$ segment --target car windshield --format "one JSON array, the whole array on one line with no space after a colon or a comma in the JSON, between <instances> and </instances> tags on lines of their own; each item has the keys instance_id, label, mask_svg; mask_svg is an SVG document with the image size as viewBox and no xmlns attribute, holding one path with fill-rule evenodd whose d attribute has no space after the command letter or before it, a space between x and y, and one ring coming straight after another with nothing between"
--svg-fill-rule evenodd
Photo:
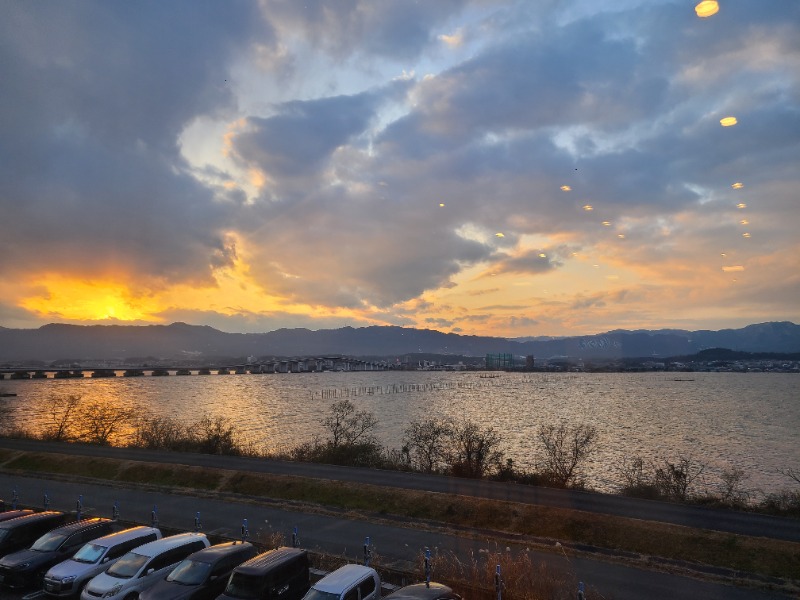
<instances>
[{"instance_id":1,"label":"car windshield","mask_svg":"<svg viewBox=\"0 0 800 600\"><path fill-rule=\"evenodd\" d=\"M108 569L106 573L114 577L127 579L133 577L147 561L149 557L131 552L121 558Z\"/></svg>"},{"instance_id":2,"label":"car windshield","mask_svg":"<svg viewBox=\"0 0 800 600\"><path fill-rule=\"evenodd\" d=\"M80 549L76 553L73 557L73 560L84 563L96 563L102 556L106 549L106 547L97 544L87 543Z\"/></svg>"},{"instance_id":3,"label":"car windshield","mask_svg":"<svg viewBox=\"0 0 800 600\"><path fill-rule=\"evenodd\" d=\"M338 600L340 595L329 592L326 592L311 588L305 595L302 600Z\"/></svg>"},{"instance_id":4,"label":"car windshield","mask_svg":"<svg viewBox=\"0 0 800 600\"><path fill-rule=\"evenodd\" d=\"M186 559L173 569L166 579L168 582L174 582L185 585L198 585L202 583L206 580L211 568L209 563Z\"/></svg>"},{"instance_id":5,"label":"car windshield","mask_svg":"<svg viewBox=\"0 0 800 600\"><path fill-rule=\"evenodd\" d=\"M56 550L67 537L66 534L50 532L41 537L31 546L31 550L42 552L48 552Z\"/></svg>"},{"instance_id":6,"label":"car windshield","mask_svg":"<svg viewBox=\"0 0 800 600\"><path fill-rule=\"evenodd\" d=\"M257 576L245 575L234 571L228 583L224 593L228 596L248 600L262 597L260 593L263 586L263 578Z\"/></svg>"}]
</instances>

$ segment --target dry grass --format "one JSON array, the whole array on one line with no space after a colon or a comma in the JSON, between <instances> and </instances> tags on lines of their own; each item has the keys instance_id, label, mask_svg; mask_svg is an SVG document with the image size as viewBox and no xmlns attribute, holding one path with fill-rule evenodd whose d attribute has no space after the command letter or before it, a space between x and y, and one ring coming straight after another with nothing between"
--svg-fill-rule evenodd
<instances>
[{"instance_id":1,"label":"dry grass","mask_svg":"<svg viewBox=\"0 0 800 600\"><path fill-rule=\"evenodd\" d=\"M129 483L144 483L192 489L209 490L273 499L299 501L317 505L322 511L326 507L346 510L365 519L386 518L416 519L412 526L446 527L450 526L481 531L481 537L495 539L505 546L504 540L523 536L525 544L535 544L537 539L552 549L557 539L565 544L576 543L652 556L717 566L776 577L800 580L800 544L703 530L565 509L485 500L364 485L354 486L344 483L296 477L141 463L123 463L109 459L91 459L52 454L23 453L15 457L0 453L5 469L89 476ZM436 557L442 572L472 572L485 568L476 564L466 565L454 557ZM549 574L539 573L538 578L547 581ZM533 572L539 567L528 565ZM508 575L508 582L516 579Z\"/></svg>"}]
</instances>

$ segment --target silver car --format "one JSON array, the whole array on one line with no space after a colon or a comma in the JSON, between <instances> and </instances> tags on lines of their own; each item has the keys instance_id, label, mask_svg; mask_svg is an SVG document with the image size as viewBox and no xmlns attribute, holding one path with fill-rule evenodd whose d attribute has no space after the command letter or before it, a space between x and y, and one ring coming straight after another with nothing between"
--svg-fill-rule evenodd
<instances>
[{"instance_id":1,"label":"silver car","mask_svg":"<svg viewBox=\"0 0 800 600\"><path fill-rule=\"evenodd\" d=\"M97 575L86 584L80 596L81 600L96 600L100 598L118 598L122 600L136 600L140 593L151 587L190 554L211 545L203 533L184 533L163 538L140 546L124 555L105 571Z\"/></svg>"},{"instance_id":2,"label":"silver car","mask_svg":"<svg viewBox=\"0 0 800 600\"><path fill-rule=\"evenodd\" d=\"M94 540L84 545L69 559L59 563L48 570L43 579L43 589L46 595L53 598L61 598L77 596L90 579L107 569L118 559L129 551L144 544L162 538L161 532L157 528L139 526L114 533Z\"/></svg>"}]
</instances>

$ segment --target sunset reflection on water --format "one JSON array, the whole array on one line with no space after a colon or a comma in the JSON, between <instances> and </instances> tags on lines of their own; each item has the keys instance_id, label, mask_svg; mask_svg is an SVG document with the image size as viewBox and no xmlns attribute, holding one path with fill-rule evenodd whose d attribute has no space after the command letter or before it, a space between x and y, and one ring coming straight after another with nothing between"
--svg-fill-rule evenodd
<instances>
[{"instance_id":1,"label":"sunset reflection on water","mask_svg":"<svg viewBox=\"0 0 800 600\"><path fill-rule=\"evenodd\" d=\"M623 458L639 455L648 460L689 456L706 463L709 486L721 472L734 467L744 469L750 476L747 486L771 491L787 485L778 472L800 462L795 432L800 424L800 407L796 401L796 375L771 373L516 374L504 373L493 379L480 378L478 373L363 372L277 375L207 375L95 379L4 381L4 390L19 394L6 400L28 429L41 431L48 421L51 399L76 395L86 402L97 400L118 407L135 409L140 416L168 416L192 424L204 416L230 418L246 443L264 452L285 451L324 433L320 424L334 399L349 397L359 409L373 412L378 418L377 435L383 446L401 448L404 428L412 421L438 417L453 419L466 418L501 432L505 453L520 468L533 469L536 464L536 433L540 424L585 422L596 426L600 434L599 449L587 473L590 485L609 492L616 487ZM379 393L406 384L423 384L425 392ZM334 396L320 400L323 389ZM123 429L120 439L133 430Z\"/></svg>"}]
</instances>

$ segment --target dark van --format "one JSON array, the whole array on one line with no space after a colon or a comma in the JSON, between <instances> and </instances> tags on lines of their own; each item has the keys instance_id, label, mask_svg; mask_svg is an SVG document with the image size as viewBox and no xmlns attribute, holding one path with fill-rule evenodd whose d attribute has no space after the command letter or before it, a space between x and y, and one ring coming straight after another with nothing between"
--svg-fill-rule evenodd
<instances>
[{"instance_id":1,"label":"dark van","mask_svg":"<svg viewBox=\"0 0 800 600\"><path fill-rule=\"evenodd\" d=\"M41 584L43 576L49 568L67 559L86 543L112 532L114 521L104 518L89 518L52 529L37 539L29 548L10 553L0 558L0 576L6 586L23 588Z\"/></svg>"},{"instance_id":2,"label":"dark van","mask_svg":"<svg viewBox=\"0 0 800 600\"><path fill-rule=\"evenodd\" d=\"M9 520L0 523L0 557L24 548L28 548L31 544L45 533L63 524L66 519L66 514L55 511L47 511L19 517Z\"/></svg>"},{"instance_id":3,"label":"dark van","mask_svg":"<svg viewBox=\"0 0 800 600\"><path fill-rule=\"evenodd\" d=\"M309 558L306 551L298 548L281 547L256 556L235 568L222 595L216 600L300 600L310 588Z\"/></svg>"}]
</instances>

